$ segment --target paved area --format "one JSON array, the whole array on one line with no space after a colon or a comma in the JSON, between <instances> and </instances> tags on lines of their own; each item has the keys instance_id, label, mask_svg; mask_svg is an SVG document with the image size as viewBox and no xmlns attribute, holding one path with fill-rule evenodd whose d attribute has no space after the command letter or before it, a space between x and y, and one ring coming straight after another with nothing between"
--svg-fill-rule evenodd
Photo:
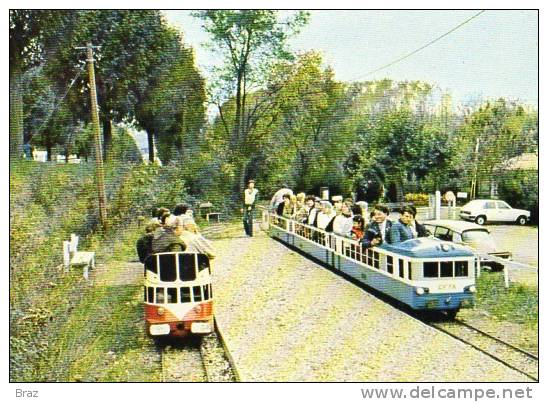
<instances>
[{"instance_id":1,"label":"paved area","mask_svg":"<svg viewBox=\"0 0 548 402\"><path fill-rule=\"evenodd\" d=\"M514 261L538 267L539 248L538 239L538 227L513 225L504 225L486 225L498 246L502 249L512 252Z\"/></svg>"},{"instance_id":2,"label":"paved area","mask_svg":"<svg viewBox=\"0 0 548 402\"><path fill-rule=\"evenodd\" d=\"M240 228L228 229L227 234L235 234L214 241L218 257L214 266L215 309L217 322L242 381L438 381L523 382L528 378L491 359L474 349L414 319L381 301L336 275L269 238L256 227L256 237L241 236Z\"/></svg>"}]
</instances>

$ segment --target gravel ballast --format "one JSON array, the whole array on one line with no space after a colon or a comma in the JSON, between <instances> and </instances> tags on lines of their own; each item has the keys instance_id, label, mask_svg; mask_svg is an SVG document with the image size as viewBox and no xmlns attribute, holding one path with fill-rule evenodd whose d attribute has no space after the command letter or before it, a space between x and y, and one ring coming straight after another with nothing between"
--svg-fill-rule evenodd
<instances>
[{"instance_id":1,"label":"gravel ballast","mask_svg":"<svg viewBox=\"0 0 548 402\"><path fill-rule=\"evenodd\" d=\"M266 236L256 225L254 237L250 238L231 226L226 231L236 235L213 240L217 255L213 274L216 319L241 381L364 381L521 382L529 379L465 344L426 325L376 298L363 290Z\"/></svg>"}]
</instances>

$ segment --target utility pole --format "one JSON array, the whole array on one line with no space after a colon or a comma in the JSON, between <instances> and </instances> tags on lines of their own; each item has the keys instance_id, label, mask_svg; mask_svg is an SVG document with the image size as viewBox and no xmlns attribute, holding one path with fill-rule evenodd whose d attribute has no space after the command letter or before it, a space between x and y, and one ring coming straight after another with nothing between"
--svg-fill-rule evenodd
<instances>
[{"instance_id":1,"label":"utility pole","mask_svg":"<svg viewBox=\"0 0 548 402\"><path fill-rule=\"evenodd\" d=\"M479 136L476 139L475 153L474 164L474 171L470 192L470 199L474 199L476 195L477 191L478 171L478 163L480 139Z\"/></svg>"},{"instance_id":2,"label":"utility pole","mask_svg":"<svg viewBox=\"0 0 548 402\"><path fill-rule=\"evenodd\" d=\"M106 231L107 227L107 219L106 200L104 178L104 171L102 157L101 138L99 120L97 96L95 78L94 67L93 48L99 48L99 46L93 46L88 42L86 47L79 47L76 49L86 49L87 53L87 60L90 90L91 104L91 114L93 127L96 162L96 181L98 193L99 205L99 214L101 226L103 231Z\"/></svg>"}]
</instances>

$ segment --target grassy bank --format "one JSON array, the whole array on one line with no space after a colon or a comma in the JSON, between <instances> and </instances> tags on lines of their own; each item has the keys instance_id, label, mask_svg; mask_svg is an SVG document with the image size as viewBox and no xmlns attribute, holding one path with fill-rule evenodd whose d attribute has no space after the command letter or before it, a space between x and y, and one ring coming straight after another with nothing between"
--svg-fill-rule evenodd
<instances>
[{"instance_id":1,"label":"grassy bank","mask_svg":"<svg viewBox=\"0 0 548 402\"><path fill-rule=\"evenodd\" d=\"M122 345L128 352L127 359L134 360L130 352L146 344L146 339L142 339L141 287L137 285L92 287L83 279L81 269L65 274L62 269L62 242L75 233L80 236L79 249L97 252L97 263L109 267L109 276L123 269L122 261L135 258L133 249L138 231L132 225L140 214L148 214L152 206L163 205L171 206L178 202L187 201L183 183L174 177L170 169L138 165L122 164L107 166L106 181L109 209L110 229L108 233L96 233L97 214L93 166L53 164L22 161L12 166L10 174L10 377L12 381L130 380L141 381L150 379L144 363L142 367L137 364L133 376L131 366L117 363L108 369L96 365L104 363L100 351L108 350L113 363L121 361L111 357L120 355Z\"/></svg>"}]
</instances>

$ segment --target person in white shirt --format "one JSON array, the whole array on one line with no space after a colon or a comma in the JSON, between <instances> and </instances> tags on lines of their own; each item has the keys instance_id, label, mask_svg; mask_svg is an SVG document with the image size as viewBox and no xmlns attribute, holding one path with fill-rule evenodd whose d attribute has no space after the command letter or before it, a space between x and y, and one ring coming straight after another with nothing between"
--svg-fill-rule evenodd
<instances>
[{"instance_id":1,"label":"person in white shirt","mask_svg":"<svg viewBox=\"0 0 548 402\"><path fill-rule=\"evenodd\" d=\"M318 214L317 219L317 227L320 229L325 230L325 229L330 222L336 215L332 205L329 201L321 201L322 209Z\"/></svg>"},{"instance_id":2,"label":"person in white shirt","mask_svg":"<svg viewBox=\"0 0 548 402\"><path fill-rule=\"evenodd\" d=\"M343 201L341 208L341 213L332 219L332 220L326 229L326 231L331 232L331 231L335 234L340 236L349 237L353 226L352 213L349 203Z\"/></svg>"},{"instance_id":3,"label":"person in white shirt","mask_svg":"<svg viewBox=\"0 0 548 402\"><path fill-rule=\"evenodd\" d=\"M253 213L257 199L258 190L255 188L255 184L254 180L248 180L248 187L244 191L244 205L241 210L243 213L243 221L244 229L246 233L249 237L253 237Z\"/></svg>"}]
</instances>

